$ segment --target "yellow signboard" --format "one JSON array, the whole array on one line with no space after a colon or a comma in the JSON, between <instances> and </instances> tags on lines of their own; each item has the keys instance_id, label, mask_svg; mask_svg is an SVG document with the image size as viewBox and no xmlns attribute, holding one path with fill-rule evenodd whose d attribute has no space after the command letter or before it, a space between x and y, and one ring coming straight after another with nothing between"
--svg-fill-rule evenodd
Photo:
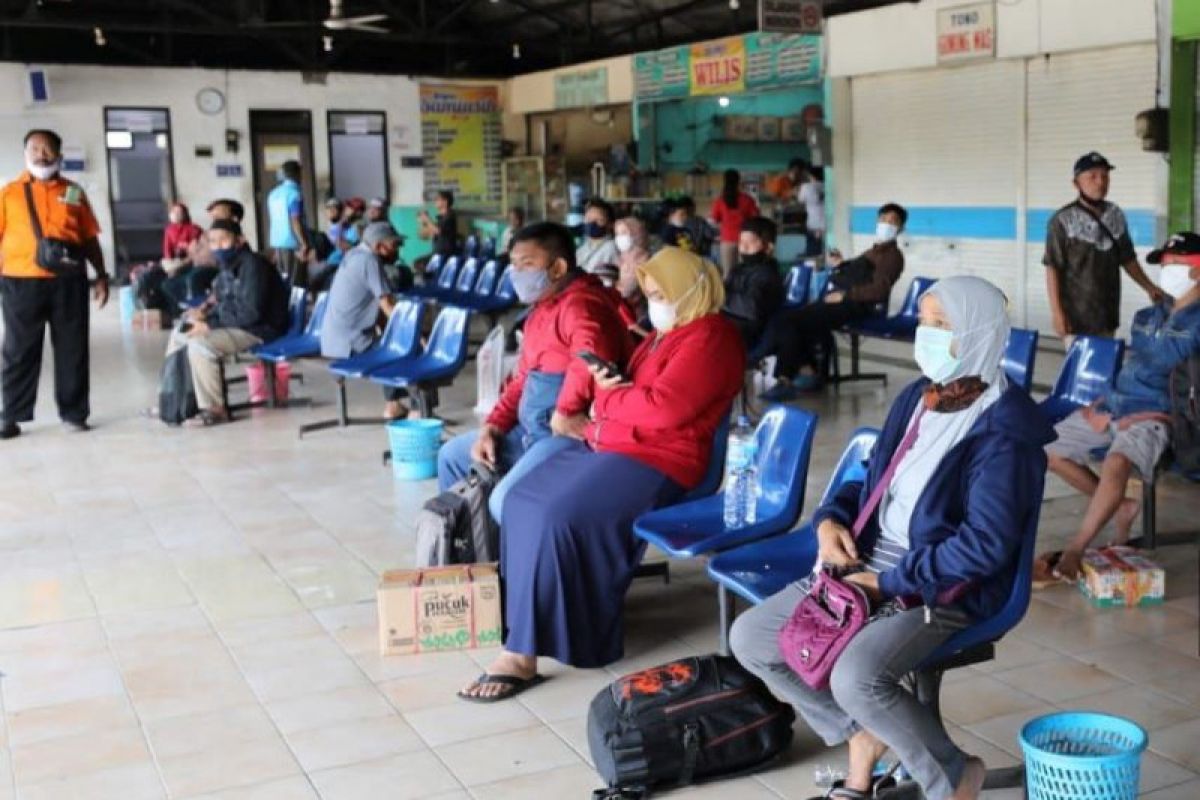
<instances>
[{"instance_id":1,"label":"yellow signboard","mask_svg":"<svg viewBox=\"0 0 1200 800\"><path fill-rule=\"evenodd\" d=\"M745 40L741 36L710 42L692 44L690 56L690 95L718 95L743 92L745 88L746 64Z\"/></svg>"},{"instance_id":2,"label":"yellow signboard","mask_svg":"<svg viewBox=\"0 0 1200 800\"><path fill-rule=\"evenodd\" d=\"M425 164L425 184L427 189L450 189L456 194L456 201L469 208L498 207L500 199L500 107L497 87L493 86L470 86L443 84L423 84L420 89L422 135Z\"/></svg>"}]
</instances>

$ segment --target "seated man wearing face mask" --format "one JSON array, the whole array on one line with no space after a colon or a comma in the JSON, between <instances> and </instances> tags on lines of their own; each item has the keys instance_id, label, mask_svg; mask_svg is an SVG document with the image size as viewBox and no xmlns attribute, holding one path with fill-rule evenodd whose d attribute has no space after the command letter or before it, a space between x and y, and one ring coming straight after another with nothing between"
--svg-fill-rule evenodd
<instances>
[{"instance_id":1,"label":"seated man wearing face mask","mask_svg":"<svg viewBox=\"0 0 1200 800\"><path fill-rule=\"evenodd\" d=\"M251 250L243 238L240 223L223 219L214 222L207 233L210 250L220 268L211 296L201 307L188 311L169 339L166 356L186 347L199 413L197 417L187 423L189 427L206 427L228 420L228 410L223 403L219 363L222 359L281 336L288 328L289 291L280 274L266 261Z\"/></svg>"},{"instance_id":2,"label":"seated man wearing face mask","mask_svg":"<svg viewBox=\"0 0 1200 800\"><path fill-rule=\"evenodd\" d=\"M1055 569L1061 578L1076 579L1082 554L1111 518L1116 524L1115 544L1125 543L1139 511L1139 501L1126 497L1126 486L1134 468L1143 476L1150 476L1171 444L1170 381L1172 370L1200 351L1200 235L1187 232L1171 236L1164 246L1148 254L1148 263L1163 265L1159 284L1169 300L1138 310L1131 325L1130 342L1113 389L1095 403L1068 416L1056 425L1057 440L1048 446L1049 469L1091 499L1076 534L1064 551L1039 557L1039 572ZM1090 453L1099 448L1109 448L1098 476L1089 469Z\"/></svg>"},{"instance_id":3,"label":"seated man wearing face mask","mask_svg":"<svg viewBox=\"0 0 1200 800\"><path fill-rule=\"evenodd\" d=\"M769 402L785 402L795 398L802 391L821 388L823 377L818 368L815 346L830 333L852 322L873 315L881 304L886 307L893 287L904 269L904 257L896 241L907 220L907 211L898 204L888 203L879 208L874 245L860 256L845 261L837 251L831 251L829 261L835 268L830 278L830 290L819 301L785 311L772 322L765 335L771 338L764 343L764 351L778 356L775 373L778 383L760 397Z\"/></svg>"},{"instance_id":4,"label":"seated man wearing face mask","mask_svg":"<svg viewBox=\"0 0 1200 800\"><path fill-rule=\"evenodd\" d=\"M739 240L739 260L724 282L726 297L722 312L738 329L747 348L752 349L773 316L783 305L785 290L778 263L773 255L777 228L773 221L761 216L751 218L742 223Z\"/></svg>"},{"instance_id":5,"label":"seated man wearing face mask","mask_svg":"<svg viewBox=\"0 0 1200 800\"><path fill-rule=\"evenodd\" d=\"M576 264L573 237L568 229L556 223L542 222L525 227L513 237L510 252L511 276L519 301L533 306L525 321L521 355L515 371L482 428L456 436L441 448L438 459L439 490L444 491L467 475L473 462L481 462L508 476L494 488L489 505L497 519L509 485L566 437L578 435L592 402L594 387L587 363L577 356L585 351L623 367L631 346L614 298L597 277L584 273Z\"/></svg>"}]
</instances>

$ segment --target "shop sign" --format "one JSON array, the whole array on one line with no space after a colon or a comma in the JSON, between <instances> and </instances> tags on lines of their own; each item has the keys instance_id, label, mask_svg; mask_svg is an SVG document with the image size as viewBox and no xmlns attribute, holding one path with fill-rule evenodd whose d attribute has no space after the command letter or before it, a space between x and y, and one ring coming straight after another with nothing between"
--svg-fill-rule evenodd
<instances>
[{"instance_id":1,"label":"shop sign","mask_svg":"<svg viewBox=\"0 0 1200 800\"><path fill-rule=\"evenodd\" d=\"M938 63L953 63L994 57L996 33L994 4L990 1L937 10L937 43Z\"/></svg>"},{"instance_id":2,"label":"shop sign","mask_svg":"<svg viewBox=\"0 0 1200 800\"><path fill-rule=\"evenodd\" d=\"M608 82L607 67L599 67L593 69L554 75L555 108L560 109L604 105L608 103Z\"/></svg>"},{"instance_id":3,"label":"shop sign","mask_svg":"<svg viewBox=\"0 0 1200 800\"><path fill-rule=\"evenodd\" d=\"M690 61L690 95L705 95L739 93L745 91L746 55L745 43L741 36L714 42L695 44L691 46Z\"/></svg>"},{"instance_id":4,"label":"shop sign","mask_svg":"<svg viewBox=\"0 0 1200 800\"><path fill-rule=\"evenodd\" d=\"M759 31L768 32L810 34L820 34L822 30L822 0L759 0L758 8L759 14Z\"/></svg>"},{"instance_id":5,"label":"shop sign","mask_svg":"<svg viewBox=\"0 0 1200 800\"><path fill-rule=\"evenodd\" d=\"M769 90L789 86L817 84L822 78L821 37L759 32L736 38L639 54L634 58L635 96L641 102L683 98L692 95L706 95ZM733 77L733 62L740 63L741 76ZM727 46L731 42L740 42L740 60L734 48ZM696 70L696 59L708 65Z\"/></svg>"}]
</instances>

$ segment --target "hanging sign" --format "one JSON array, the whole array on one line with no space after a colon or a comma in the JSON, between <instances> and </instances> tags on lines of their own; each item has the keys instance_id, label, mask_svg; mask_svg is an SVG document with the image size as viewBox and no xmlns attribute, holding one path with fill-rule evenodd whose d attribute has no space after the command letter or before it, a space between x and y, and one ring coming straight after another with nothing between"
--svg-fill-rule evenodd
<instances>
[{"instance_id":1,"label":"hanging sign","mask_svg":"<svg viewBox=\"0 0 1200 800\"><path fill-rule=\"evenodd\" d=\"M456 194L456 202L469 209L497 210L500 205L500 149L501 131L499 94L496 86L440 84L422 84L420 88L422 151L425 175L424 185L427 192L447 188Z\"/></svg>"},{"instance_id":2,"label":"hanging sign","mask_svg":"<svg viewBox=\"0 0 1200 800\"><path fill-rule=\"evenodd\" d=\"M745 88L746 60L746 47L742 36L716 41L690 45L690 95L719 95L744 92Z\"/></svg>"},{"instance_id":3,"label":"hanging sign","mask_svg":"<svg viewBox=\"0 0 1200 800\"><path fill-rule=\"evenodd\" d=\"M937 43L938 63L956 63L973 60L994 58L996 30L994 5L991 1L955 7L939 9L937 15Z\"/></svg>"},{"instance_id":4,"label":"hanging sign","mask_svg":"<svg viewBox=\"0 0 1200 800\"><path fill-rule=\"evenodd\" d=\"M608 103L608 74L606 66L592 69L555 75L554 82L555 108L561 109L604 105Z\"/></svg>"},{"instance_id":5,"label":"hanging sign","mask_svg":"<svg viewBox=\"0 0 1200 800\"><path fill-rule=\"evenodd\" d=\"M635 93L638 102L685 98L690 95L708 95L771 90L787 86L812 85L821 81L821 36L758 32L734 38L635 55L634 63ZM735 70L741 71L735 78Z\"/></svg>"},{"instance_id":6,"label":"hanging sign","mask_svg":"<svg viewBox=\"0 0 1200 800\"><path fill-rule=\"evenodd\" d=\"M759 0L758 9L759 30L766 32L809 34L819 35L822 31L823 10L821 0Z\"/></svg>"}]
</instances>

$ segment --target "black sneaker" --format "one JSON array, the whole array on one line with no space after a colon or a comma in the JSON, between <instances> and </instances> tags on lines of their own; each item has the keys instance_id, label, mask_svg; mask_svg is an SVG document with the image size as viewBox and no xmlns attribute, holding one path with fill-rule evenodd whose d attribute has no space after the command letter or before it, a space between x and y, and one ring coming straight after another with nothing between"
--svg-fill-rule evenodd
<instances>
[{"instance_id":1,"label":"black sneaker","mask_svg":"<svg viewBox=\"0 0 1200 800\"><path fill-rule=\"evenodd\" d=\"M63 420L62 424L63 430L69 433L80 433L92 430L86 421L79 422Z\"/></svg>"},{"instance_id":2,"label":"black sneaker","mask_svg":"<svg viewBox=\"0 0 1200 800\"><path fill-rule=\"evenodd\" d=\"M18 437L21 433L20 427L15 423L11 422L3 423L3 427L0 427L0 440L9 440Z\"/></svg>"}]
</instances>

